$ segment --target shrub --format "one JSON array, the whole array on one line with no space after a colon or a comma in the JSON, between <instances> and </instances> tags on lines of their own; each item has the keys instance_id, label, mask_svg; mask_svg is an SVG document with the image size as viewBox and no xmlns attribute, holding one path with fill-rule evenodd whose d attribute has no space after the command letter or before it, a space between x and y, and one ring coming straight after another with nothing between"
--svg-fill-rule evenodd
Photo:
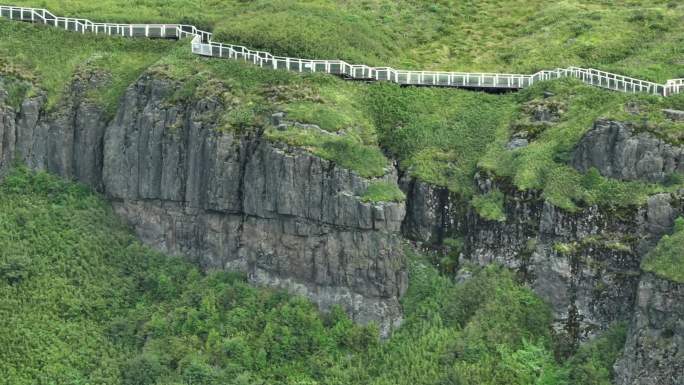
<instances>
[{"instance_id":1,"label":"shrub","mask_svg":"<svg viewBox=\"0 0 684 385\"><path fill-rule=\"evenodd\" d=\"M154 385L164 372L164 368L159 361L159 358L153 354L145 353L137 356L131 359L124 364L121 374L123 385Z\"/></svg>"},{"instance_id":2,"label":"shrub","mask_svg":"<svg viewBox=\"0 0 684 385\"><path fill-rule=\"evenodd\" d=\"M504 194L498 190L494 190L483 195L477 195L472 198L471 203L473 207L482 218L492 221L497 221L502 222L506 220L506 216L504 210Z\"/></svg>"},{"instance_id":3,"label":"shrub","mask_svg":"<svg viewBox=\"0 0 684 385\"><path fill-rule=\"evenodd\" d=\"M380 202L403 202L406 198L404 194L395 183L381 181L377 182L372 182L368 187L366 191L362 194L361 199L364 202L369 202L373 203Z\"/></svg>"},{"instance_id":4,"label":"shrub","mask_svg":"<svg viewBox=\"0 0 684 385\"><path fill-rule=\"evenodd\" d=\"M673 233L670 235L664 235L657 245L646 257L642 263L642 269L653 273L663 278L671 280L680 283L684 283L684 218L680 217L676 219Z\"/></svg>"}]
</instances>

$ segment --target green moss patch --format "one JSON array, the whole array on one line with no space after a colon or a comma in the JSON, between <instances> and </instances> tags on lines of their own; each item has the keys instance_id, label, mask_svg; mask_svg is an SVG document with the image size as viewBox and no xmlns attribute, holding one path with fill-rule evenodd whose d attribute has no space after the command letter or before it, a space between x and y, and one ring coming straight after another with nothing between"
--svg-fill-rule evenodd
<instances>
[{"instance_id":1,"label":"green moss patch","mask_svg":"<svg viewBox=\"0 0 684 385\"><path fill-rule=\"evenodd\" d=\"M378 182L372 182L367 189L361 196L361 200L365 202L403 202L406 198L405 194L404 194L395 183L380 181Z\"/></svg>"},{"instance_id":2,"label":"green moss patch","mask_svg":"<svg viewBox=\"0 0 684 385\"><path fill-rule=\"evenodd\" d=\"M679 283L684 283L684 218L680 217L675 222L674 232L670 235L664 235L657 245L647 256L642 263L642 269L646 271L651 272L663 278Z\"/></svg>"}]
</instances>

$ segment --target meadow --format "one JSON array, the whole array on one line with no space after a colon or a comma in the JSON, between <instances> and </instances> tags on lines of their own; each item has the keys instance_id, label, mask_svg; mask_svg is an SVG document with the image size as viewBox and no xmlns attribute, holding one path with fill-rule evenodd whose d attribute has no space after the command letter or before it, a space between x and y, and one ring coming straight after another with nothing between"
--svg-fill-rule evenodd
<instances>
[{"instance_id":1,"label":"meadow","mask_svg":"<svg viewBox=\"0 0 684 385\"><path fill-rule=\"evenodd\" d=\"M684 77L684 22L684 4L674 0L567 0L550 2L546 0L502 0L480 1L446 0L433 1L347 0L342 3L331 0L238 1L234 0L184 0L102 1L14 0L13 5L46 7L58 14L102 21L139 22L169 22L190 23L216 32L218 41L242 44L284 55L324 59L339 58L362 64L395 66L399 68L481 72L533 72L572 65L598 68L661 82L667 79Z\"/></svg>"}]
</instances>

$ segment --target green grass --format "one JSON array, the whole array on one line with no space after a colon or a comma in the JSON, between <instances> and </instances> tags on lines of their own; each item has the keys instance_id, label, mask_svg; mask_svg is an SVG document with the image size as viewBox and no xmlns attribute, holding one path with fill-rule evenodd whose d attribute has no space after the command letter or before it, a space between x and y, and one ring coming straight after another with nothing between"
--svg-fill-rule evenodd
<instances>
[{"instance_id":1,"label":"green grass","mask_svg":"<svg viewBox=\"0 0 684 385\"><path fill-rule=\"evenodd\" d=\"M108 77L107 82L91 96L111 111L126 88L151 65L178 44L185 46L187 42L175 43L168 41L152 41L141 39L135 40L122 38L66 33L50 27L36 27L24 23L12 22L2 18L0 22L0 34L4 37L0 42L0 73L7 74L32 82L41 89L47 91L49 107L53 107L63 96L68 86L76 74L83 74L88 70L104 72Z\"/></svg>"},{"instance_id":2,"label":"green grass","mask_svg":"<svg viewBox=\"0 0 684 385\"><path fill-rule=\"evenodd\" d=\"M656 247L649 253L642 263L642 269L655 274L660 277L679 283L684 283L684 218L680 217L676 220L673 234L663 236Z\"/></svg>"},{"instance_id":3,"label":"green grass","mask_svg":"<svg viewBox=\"0 0 684 385\"><path fill-rule=\"evenodd\" d=\"M493 0L485 2L468 2L456 0L428 1L352 0L342 5L332 0L299 1L295 0L277 1L259 0L247 2L173 0L162 2L152 0L129 2L124 7L117 1L14 0L13 4L47 7L55 13L104 21L140 22L187 22L215 30L220 39L230 43L242 43L279 54L326 59L341 58L361 63L419 69L436 69L462 71L533 72L539 69L573 65L598 67L659 81L684 76L682 68L684 29L681 19L684 14L684 5L672 0L621 0L609 2L593 0L568 0L557 2L541 0Z\"/></svg>"},{"instance_id":4,"label":"green grass","mask_svg":"<svg viewBox=\"0 0 684 385\"><path fill-rule=\"evenodd\" d=\"M371 183L367 189L361 197L362 201L367 202L401 202L405 201L406 197L404 193L399 188L395 183L381 181Z\"/></svg>"},{"instance_id":5,"label":"green grass","mask_svg":"<svg viewBox=\"0 0 684 385\"><path fill-rule=\"evenodd\" d=\"M402 167L421 179L434 184L447 187L452 191L468 196L472 194L473 187L472 180L477 168L477 163L490 144L507 135L507 125L513 114L515 106L513 98L509 95L500 96L453 89L405 88L390 84L374 84L369 86L366 98L370 114L377 129L380 142L393 156L399 160Z\"/></svg>"},{"instance_id":6,"label":"green grass","mask_svg":"<svg viewBox=\"0 0 684 385\"><path fill-rule=\"evenodd\" d=\"M273 141L283 142L296 147L301 147L322 158L330 160L345 168L353 170L363 177L377 177L386 174L387 160L378 147L361 144L351 139L304 129L289 129L282 131L270 129L266 133L266 138Z\"/></svg>"},{"instance_id":7,"label":"green grass","mask_svg":"<svg viewBox=\"0 0 684 385\"><path fill-rule=\"evenodd\" d=\"M492 144L479 161L480 167L498 176L510 178L516 187L523 190L532 189L542 190L544 197L557 206L571 211L587 204L597 204L620 207L644 203L648 195L661 191L673 191L682 185L654 185L638 182L623 182L602 177L593 170L584 176L568 165L574 147L598 118L607 118L634 123L640 128L673 143L681 143L681 134L684 125L666 120L661 108L684 108L684 96L667 99L653 96L621 94L588 87L574 80L566 79L560 81L544 82L516 94L517 114L510 122L510 134L527 131L532 137L530 146L512 151L504 149L508 135L500 136L497 142ZM530 119L524 107L531 103L556 103L566 107L558 122L546 126L530 125ZM626 105L638 105L640 112L633 114L626 112ZM550 92L555 95L548 99L543 98L543 92Z\"/></svg>"},{"instance_id":8,"label":"green grass","mask_svg":"<svg viewBox=\"0 0 684 385\"><path fill-rule=\"evenodd\" d=\"M473 207L482 218L493 221L505 221L506 217L504 210L504 194L498 190L494 190L486 194L474 196L471 202Z\"/></svg>"},{"instance_id":9,"label":"green grass","mask_svg":"<svg viewBox=\"0 0 684 385\"><path fill-rule=\"evenodd\" d=\"M597 118L604 117L637 122L639 127L675 144L684 143L684 124L665 120L661 108L684 108L684 95L671 98L623 94L592 88L570 80L543 83L515 94L493 95L453 89L406 88L390 84L358 84L319 74L299 74L259 69L244 63L199 58L189 53L186 42L177 43L87 36L17 23L0 22L0 27L8 38L0 41L2 72L32 81L47 92L51 105L55 105L74 76L82 76L88 68L111 73L110 83L92 93L112 112L123 89L145 70L176 80L180 88L170 103L216 95L227 106L226 113L216 117L222 130L263 132L268 139L300 147L368 177L382 176L390 163L386 156L399 160L400 167L421 180L444 187L468 199L474 194L472 179L478 168L510 180L520 190L537 189L553 204L571 212L589 204L620 207L642 204L650 193L672 191L682 186L681 178L674 178L663 186L601 178L593 171L584 176L567 165L572 149ZM550 5L503 0L477 4L443 2L436 5L402 3L404 9L388 1L350 2L347 10L327 1L299 2L199 3L177 0L161 6L155 2L137 2L129 7L115 7L113 2L42 2L57 11L89 17L125 21L204 20L206 25L267 44L306 44L305 48L281 48L289 53L304 52L332 54L324 49L368 55L384 60L392 56L355 38L339 46L322 44L317 38L329 39L322 31L327 27L360 30L355 23L370 23L373 33L393 37L382 45L408 56L395 60L418 63L418 56L440 64L440 49L430 40L468 32L463 43L477 59L461 52L452 59L473 70L478 62L497 64L496 49L479 50L481 45L497 48L513 39L532 45L519 54L546 60L582 56L619 63L621 59L603 57L608 45L632 47L634 33L645 36L642 43L651 47L650 36L645 29L655 28L665 43L676 38L680 27L671 20L682 12L682 6L673 7L659 1L646 8L640 1L616 2L608 13L602 3L569 1ZM542 97L545 90L556 94L549 100L560 105L565 112L556 124L541 127L530 123L526 105L550 102ZM290 128L281 132L269 125L270 113L285 111L289 120L318 125L333 136L314 129ZM512 151L504 149L512 133L523 130L534 136L528 147ZM537 51L567 32L578 18L586 21L562 47L546 47L546 54ZM266 31L255 26L269 13L278 14L286 28ZM38 91L13 82L12 103ZM676 45L657 61L664 65L679 62L680 52ZM510 69L534 67L533 61L525 64L509 56ZM420 38L434 50L428 52L414 44ZM626 113L626 104L638 105L639 114ZM531 30L522 21L542 23L546 26ZM583 54L571 53L578 41L584 43ZM644 53L639 49L624 49L628 56ZM302 17L314 24L310 28L305 22L289 23ZM611 32L600 26L614 20ZM645 59L633 68L648 68ZM500 7L510 10L511 15L501 15ZM470 27L454 32L452 25ZM222 13L234 15L228 24ZM429 28L410 29L417 23ZM543 39L531 40L543 31ZM497 23L486 22L496 15ZM300 28L306 29L306 36L299 34ZM663 72L653 66L652 73Z\"/></svg>"},{"instance_id":10,"label":"green grass","mask_svg":"<svg viewBox=\"0 0 684 385\"><path fill-rule=\"evenodd\" d=\"M388 341L379 344L377 328L356 326L338 309L321 316L310 302L287 293L249 286L242 275L226 272L201 272L187 262L155 253L140 244L114 215L107 203L84 188L43 173L34 174L21 167L11 172L0 187L0 372L0 384L17 385L41 383L130 385L179 384L195 385L250 384L424 385L457 381L470 384L590 384L570 379L578 368L588 373L582 381L594 379L592 372L582 369L589 363L600 379L610 372L618 344L598 344L564 364L554 362L550 332L551 310L530 289L517 285L511 272L497 266L472 270L472 279L458 285L439 273L421 258L411 253L409 290L403 300L405 323Z\"/></svg>"}]
</instances>

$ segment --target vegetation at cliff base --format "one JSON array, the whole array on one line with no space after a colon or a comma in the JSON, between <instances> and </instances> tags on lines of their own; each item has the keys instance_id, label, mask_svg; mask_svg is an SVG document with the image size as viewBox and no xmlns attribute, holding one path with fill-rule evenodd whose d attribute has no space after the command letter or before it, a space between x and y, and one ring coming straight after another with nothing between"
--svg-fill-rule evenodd
<instances>
[{"instance_id":1,"label":"vegetation at cliff base","mask_svg":"<svg viewBox=\"0 0 684 385\"><path fill-rule=\"evenodd\" d=\"M684 218L680 217L676 219L673 233L670 235L664 235L653 250L647 256L642 263L642 269L655 274L660 277L679 283L684 283Z\"/></svg>"},{"instance_id":2,"label":"vegetation at cliff base","mask_svg":"<svg viewBox=\"0 0 684 385\"><path fill-rule=\"evenodd\" d=\"M356 326L338 309L322 316L309 301L278 291L251 287L242 275L226 272L202 272L187 262L155 253L140 244L114 216L108 204L82 186L68 183L43 173L33 174L19 167L0 184L0 373L0 384L17 385L41 383L131 385L177 384L207 385L230 384L343 384L412 385L441 383L476 384L586 384L609 375L617 344L601 344L563 364L555 362L550 333L550 308L529 290L516 283L511 272L495 266L472 270L472 277L461 284L441 275L416 255L411 255L410 288L403 300L405 322L388 341L379 342L376 328Z\"/></svg>"}]
</instances>

